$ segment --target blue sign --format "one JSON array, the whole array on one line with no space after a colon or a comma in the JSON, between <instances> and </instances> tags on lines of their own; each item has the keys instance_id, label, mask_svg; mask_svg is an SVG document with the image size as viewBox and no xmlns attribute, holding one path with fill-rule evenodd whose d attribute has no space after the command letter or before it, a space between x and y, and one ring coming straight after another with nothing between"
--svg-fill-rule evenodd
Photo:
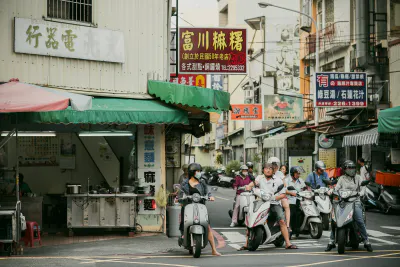
<instances>
[{"instance_id":1,"label":"blue sign","mask_svg":"<svg viewBox=\"0 0 400 267\"><path fill-rule=\"evenodd\" d=\"M349 107L354 108L358 107L363 108L367 107L367 74L365 73L354 72L350 73L336 72L321 72L316 74L316 92L314 106L317 107Z\"/></svg>"},{"instance_id":2,"label":"blue sign","mask_svg":"<svg viewBox=\"0 0 400 267\"><path fill-rule=\"evenodd\" d=\"M211 76L211 88L215 90L219 90L222 91L223 89L223 75L220 75L214 74L212 75Z\"/></svg>"}]
</instances>

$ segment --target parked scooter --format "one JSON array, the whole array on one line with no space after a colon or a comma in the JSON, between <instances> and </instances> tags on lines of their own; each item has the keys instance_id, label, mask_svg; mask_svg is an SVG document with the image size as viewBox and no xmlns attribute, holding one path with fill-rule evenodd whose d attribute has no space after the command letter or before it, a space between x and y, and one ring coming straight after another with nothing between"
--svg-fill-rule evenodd
<instances>
[{"instance_id":1,"label":"parked scooter","mask_svg":"<svg viewBox=\"0 0 400 267\"><path fill-rule=\"evenodd\" d=\"M238 221L238 225L243 225L244 222L247 214L249 210L249 206L251 202L255 201L255 197L251 191L246 191L247 192L243 192L238 196L236 196L234 201L232 210L229 210L229 215L232 219L233 214L233 210L234 210L237 198L239 198L240 204L239 208ZM242 190L245 191L246 189L245 185L242 187L238 187L238 190Z\"/></svg>"},{"instance_id":2,"label":"parked scooter","mask_svg":"<svg viewBox=\"0 0 400 267\"><path fill-rule=\"evenodd\" d=\"M332 206L330 198L328 195L329 188L327 187L322 187L315 190L314 191L315 195L315 199L314 200L319 211L321 218L323 226L323 230L329 230L330 217L332 209ZM332 184L330 180L324 179L323 181L326 185L330 185Z\"/></svg>"},{"instance_id":3,"label":"parked scooter","mask_svg":"<svg viewBox=\"0 0 400 267\"><path fill-rule=\"evenodd\" d=\"M359 196L359 192L355 191L347 190L342 190L338 191L334 191L333 196L334 196L333 201L332 219L333 227L335 226L335 232L336 241L338 244L338 253L342 255L345 251L346 244L350 244L353 249L358 249L359 243L363 241L358 229L357 225L353 218L354 209L355 203ZM370 181L363 181L360 186L366 186Z\"/></svg>"},{"instance_id":4,"label":"parked scooter","mask_svg":"<svg viewBox=\"0 0 400 267\"><path fill-rule=\"evenodd\" d=\"M190 202L185 206L184 217L184 237L178 239L178 245L183 247L188 250L191 255L192 253L194 258L199 258L201 254L201 250L207 246L208 242L208 234L209 220L207 208L205 204L202 204L202 200L207 201L209 197L204 197L197 193L190 196L184 195L182 199L186 199ZM180 186L176 185L175 189L179 189L180 191ZM212 189L215 191L218 189L214 188Z\"/></svg>"},{"instance_id":5,"label":"parked scooter","mask_svg":"<svg viewBox=\"0 0 400 267\"><path fill-rule=\"evenodd\" d=\"M277 247L281 247L284 243L284 239L281 233L279 222L274 218L270 217L270 201L274 195L283 189L284 185L283 184L278 187L277 191L273 193L267 192L257 188L252 188L252 193L254 196L259 198L259 200L251 201L249 207L249 211L246 217L246 225L248 229L249 233L248 240L248 247L249 251L255 251L262 244L273 244Z\"/></svg>"},{"instance_id":6,"label":"parked scooter","mask_svg":"<svg viewBox=\"0 0 400 267\"><path fill-rule=\"evenodd\" d=\"M232 187L233 183L235 182L235 178L230 177L223 174L219 176L218 183L221 187ZM232 173L235 173L234 169L233 171L232 169Z\"/></svg>"},{"instance_id":7,"label":"parked scooter","mask_svg":"<svg viewBox=\"0 0 400 267\"><path fill-rule=\"evenodd\" d=\"M316 206L313 199L315 194L314 193L315 189L311 191L306 191L298 192L297 195L301 197L300 203L300 207L301 211L300 218L301 225L300 226L300 233L305 234L309 234L314 239L318 239L322 236L323 228L322 222L321 220L319 211ZM291 191L296 189L289 185L288 190Z\"/></svg>"}]
</instances>

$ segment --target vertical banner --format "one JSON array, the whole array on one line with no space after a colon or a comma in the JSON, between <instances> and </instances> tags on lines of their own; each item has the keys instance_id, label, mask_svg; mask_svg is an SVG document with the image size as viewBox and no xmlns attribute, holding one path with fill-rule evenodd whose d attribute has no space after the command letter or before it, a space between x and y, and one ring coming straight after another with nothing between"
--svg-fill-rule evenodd
<instances>
[{"instance_id":1,"label":"vertical banner","mask_svg":"<svg viewBox=\"0 0 400 267\"><path fill-rule=\"evenodd\" d=\"M223 91L223 75L216 74L212 74L211 77L211 89L222 91Z\"/></svg>"}]
</instances>

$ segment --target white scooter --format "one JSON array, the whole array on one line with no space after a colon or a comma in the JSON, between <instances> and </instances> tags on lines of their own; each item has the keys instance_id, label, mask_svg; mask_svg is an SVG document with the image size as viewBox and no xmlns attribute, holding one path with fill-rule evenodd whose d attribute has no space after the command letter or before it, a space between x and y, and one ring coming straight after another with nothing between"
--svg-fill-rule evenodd
<instances>
[{"instance_id":1,"label":"white scooter","mask_svg":"<svg viewBox=\"0 0 400 267\"><path fill-rule=\"evenodd\" d=\"M330 198L328 195L329 188L327 187L321 187L314 190L313 190L315 194L315 198L314 200L316 204L320 214L323 226L323 230L329 230L329 226L331 217L332 205ZM327 185L332 185L331 181L324 179L323 182Z\"/></svg>"},{"instance_id":2,"label":"white scooter","mask_svg":"<svg viewBox=\"0 0 400 267\"><path fill-rule=\"evenodd\" d=\"M318 239L322 236L323 228L322 223L319 212L313 200L314 192L310 191L303 191L296 194L301 197L300 203L300 207L301 211L300 218L301 225L300 226L300 233L305 234L309 234L314 239ZM295 190L291 185L287 190Z\"/></svg>"},{"instance_id":3,"label":"white scooter","mask_svg":"<svg viewBox=\"0 0 400 267\"><path fill-rule=\"evenodd\" d=\"M277 191L273 193L267 192L257 188L253 188L252 192L254 196L259 198L259 200L251 201L249 207L249 211L246 217L246 225L248 229L249 233L248 238L248 251L255 251L262 244L273 244L277 247L281 247L284 243L284 239L281 233L279 222L274 218L270 218L270 201L274 195L283 189L284 185L283 184L279 186Z\"/></svg>"},{"instance_id":4,"label":"white scooter","mask_svg":"<svg viewBox=\"0 0 400 267\"><path fill-rule=\"evenodd\" d=\"M242 190L247 192L243 192L238 196L236 196L236 197L233 204L233 209L228 212L230 217L232 218L233 214L233 210L234 210L237 199L238 198L239 198L240 204L239 208L238 221L238 225L242 225L244 222L247 214L249 210L249 206L251 202L255 201L255 197L251 191L246 191L246 187L244 186L242 187L238 187L238 190Z\"/></svg>"}]
</instances>

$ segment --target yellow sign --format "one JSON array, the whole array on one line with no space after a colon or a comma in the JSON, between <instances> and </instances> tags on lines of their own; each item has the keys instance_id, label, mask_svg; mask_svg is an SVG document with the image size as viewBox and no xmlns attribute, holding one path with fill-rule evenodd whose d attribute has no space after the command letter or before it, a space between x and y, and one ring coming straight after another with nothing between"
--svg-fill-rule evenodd
<instances>
[{"instance_id":1,"label":"yellow sign","mask_svg":"<svg viewBox=\"0 0 400 267\"><path fill-rule=\"evenodd\" d=\"M295 166L300 167L304 170L303 171L300 176L305 182L305 180L307 177L313 170L312 165L312 156L296 156L294 157L289 157L289 169Z\"/></svg>"},{"instance_id":2,"label":"yellow sign","mask_svg":"<svg viewBox=\"0 0 400 267\"><path fill-rule=\"evenodd\" d=\"M319 148L319 160L324 162L327 168L335 168L338 166L336 165L337 159L337 149L325 149Z\"/></svg>"}]
</instances>

